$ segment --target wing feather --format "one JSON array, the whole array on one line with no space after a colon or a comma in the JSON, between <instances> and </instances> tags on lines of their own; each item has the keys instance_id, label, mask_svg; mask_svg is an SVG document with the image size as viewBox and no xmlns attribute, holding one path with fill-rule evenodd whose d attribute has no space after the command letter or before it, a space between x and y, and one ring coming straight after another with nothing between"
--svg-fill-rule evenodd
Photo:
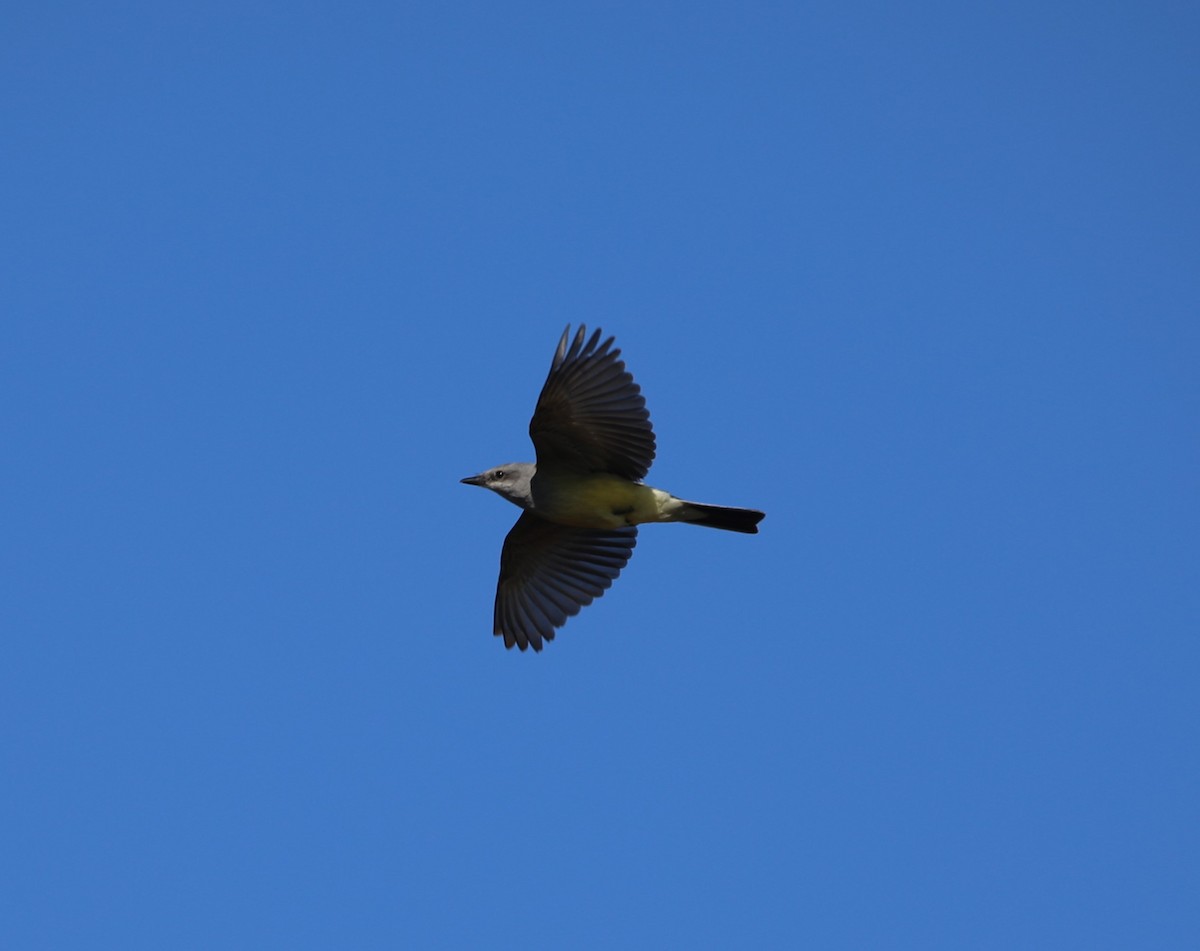
<instances>
[{"instance_id":1,"label":"wing feather","mask_svg":"<svg viewBox=\"0 0 1200 951\"><path fill-rule=\"evenodd\" d=\"M504 638L506 647L542 649L544 641L552 640L556 629L607 590L631 557L638 533L635 527L606 530L577 529L552 523L525 511L510 531L503 546L494 613L494 633Z\"/></svg>"},{"instance_id":2,"label":"wing feather","mask_svg":"<svg viewBox=\"0 0 1200 951\"><path fill-rule=\"evenodd\" d=\"M600 343L601 331L597 329L590 337L581 324L572 340L569 326L561 338L529 427L540 469L560 467L615 474L636 481L644 478L655 456L656 445L653 430L640 388L626 369L612 336Z\"/></svg>"}]
</instances>

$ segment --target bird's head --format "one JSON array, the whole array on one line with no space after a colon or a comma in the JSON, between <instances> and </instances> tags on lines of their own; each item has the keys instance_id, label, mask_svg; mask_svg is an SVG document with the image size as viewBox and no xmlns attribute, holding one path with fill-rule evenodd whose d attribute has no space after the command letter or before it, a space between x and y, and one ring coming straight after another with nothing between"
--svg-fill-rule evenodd
<instances>
[{"instance_id":1,"label":"bird's head","mask_svg":"<svg viewBox=\"0 0 1200 951\"><path fill-rule=\"evenodd\" d=\"M536 469L533 463L510 463L492 468L476 475L463 478L461 483L488 488L522 508L527 507L531 499L530 492L530 481Z\"/></svg>"}]
</instances>

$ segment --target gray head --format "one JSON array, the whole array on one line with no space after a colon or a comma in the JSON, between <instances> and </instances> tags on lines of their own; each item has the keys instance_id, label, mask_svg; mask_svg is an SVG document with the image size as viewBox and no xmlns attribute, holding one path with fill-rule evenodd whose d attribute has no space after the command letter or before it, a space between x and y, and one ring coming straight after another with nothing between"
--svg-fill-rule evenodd
<instances>
[{"instance_id":1,"label":"gray head","mask_svg":"<svg viewBox=\"0 0 1200 951\"><path fill-rule=\"evenodd\" d=\"M532 463L510 463L495 467L479 474L462 479L461 483L480 486L489 489L522 508L528 508L532 501L530 482L536 470L536 465Z\"/></svg>"}]
</instances>

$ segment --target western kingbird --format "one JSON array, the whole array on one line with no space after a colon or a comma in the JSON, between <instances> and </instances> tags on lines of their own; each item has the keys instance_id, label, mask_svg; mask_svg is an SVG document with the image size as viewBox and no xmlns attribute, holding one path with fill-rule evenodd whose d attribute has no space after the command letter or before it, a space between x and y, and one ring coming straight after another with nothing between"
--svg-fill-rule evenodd
<instances>
[{"instance_id":1,"label":"western kingbird","mask_svg":"<svg viewBox=\"0 0 1200 951\"><path fill-rule=\"evenodd\" d=\"M643 396L609 337L601 344L599 328L588 338L582 324L568 348L569 324L559 343L529 427L538 463L509 463L460 480L464 483L488 488L524 510L503 543L494 611L494 634L504 638L505 646L540 651L558 628L607 589L631 557L640 523L680 521L754 535L764 512L688 502L642 483L655 456L655 439Z\"/></svg>"}]
</instances>

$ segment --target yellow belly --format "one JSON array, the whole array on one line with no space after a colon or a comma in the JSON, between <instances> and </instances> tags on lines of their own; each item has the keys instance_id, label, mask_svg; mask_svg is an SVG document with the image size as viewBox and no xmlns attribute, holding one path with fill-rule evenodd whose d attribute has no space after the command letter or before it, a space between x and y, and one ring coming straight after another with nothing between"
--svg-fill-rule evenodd
<instances>
[{"instance_id":1,"label":"yellow belly","mask_svg":"<svg viewBox=\"0 0 1200 951\"><path fill-rule=\"evenodd\" d=\"M533 478L531 488L536 512L544 518L562 524L585 528L612 528L659 520L662 500L671 498L667 493L608 474L555 473L549 478L538 472Z\"/></svg>"}]
</instances>

